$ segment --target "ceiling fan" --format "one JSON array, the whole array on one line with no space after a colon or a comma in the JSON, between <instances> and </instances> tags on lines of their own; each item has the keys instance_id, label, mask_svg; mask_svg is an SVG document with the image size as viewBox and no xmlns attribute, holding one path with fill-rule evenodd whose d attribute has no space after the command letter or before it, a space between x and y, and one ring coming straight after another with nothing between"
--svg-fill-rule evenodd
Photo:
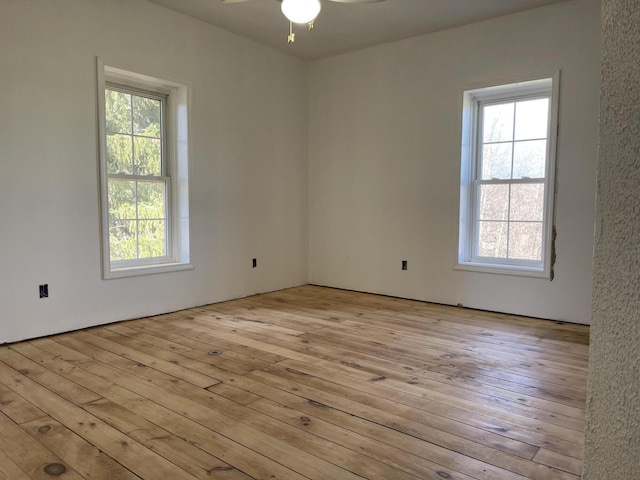
<instances>
[{"instance_id":1,"label":"ceiling fan","mask_svg":"<svg viewBox=\"0 0 640 480\"><path fill-rule=\"evenodd\" d=\"M293 43L295 40L295 35L293 31L293 23L300 24L308 24L309 31L313 29L315 25L315 20L321 9L321 4L320 0L276 0L281 2L281 10L285 17L289 20L290 24L288 39L288 43ZM351 4L374 3L380 2L385 0L327 0L333 2ZM229 4L245 2L249 0L221 0L222 3Z\"/></svg>"}]
</instances>

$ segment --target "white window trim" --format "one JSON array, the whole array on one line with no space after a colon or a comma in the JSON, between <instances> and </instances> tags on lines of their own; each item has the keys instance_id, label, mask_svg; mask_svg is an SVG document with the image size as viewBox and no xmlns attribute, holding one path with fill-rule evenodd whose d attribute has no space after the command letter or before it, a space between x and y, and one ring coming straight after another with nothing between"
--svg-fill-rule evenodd
<instances>
[{"instance_id":1,"label":"white window trim","mask_svg":"<svg viewBox=\"0 0 640 480\"><path fill-rule=\"evenodd\" d=\"M98 57L97 62L97 79L99 158L101 213L101 241L103 278L108 279L192 269L190 260L189 223L188 96L188 89L187 85L145 75L106 65ZM105 88L110 84L152 92L166 96L166 165L170 200L168 222L168 256L159 259L120 262L119 266L113 266L110 259L108 213L107 165Z\"/></svg>"},{"instance_id":2,"label":"white window trim","mask_svg":"<svg viewBox=\"0 0 640 480\"><path fill-rule=\"evenodd\" d=\"M463 91L461 113L462 138L461 161L459 219L457 260L454 269L486 273L515 275L548 279L552 278L552 262L554 215L556 155L558 128L558 106L560 71L549 74L539 75L528 78L495 83L481 86L477 85ZM550 92L551 94L545 189L543 228L543 249L542 268L524 260L518 263L485 262L473 259L471 250L473 243L472 238L474 230L472 225L474 200L473 193L474 170L476 166L476 121L478 101L488 101L505 97Z\"/></svg>"}]
</instances>

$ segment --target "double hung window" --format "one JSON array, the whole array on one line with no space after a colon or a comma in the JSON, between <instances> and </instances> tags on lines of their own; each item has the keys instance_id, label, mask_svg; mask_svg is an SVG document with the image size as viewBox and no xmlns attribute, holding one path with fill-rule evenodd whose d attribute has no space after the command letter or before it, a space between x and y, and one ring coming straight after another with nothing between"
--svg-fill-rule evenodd
<instances>
[{"instance_id":1,"label":"double hung window","mask_svg":"<svg viewBox=\"0 0 640 480\"><path fill-rule=\"evenodd\" d=\"M165 261L171 249L170 222L168 215L168 206L170 202L171 184L166 165L166 156L163 152L165 144L164 121L166 106L166 97L109 85L105 89L108 210L110 262L116 264Z\"/></svg>"},{"instance_id":2,"label":"double hung window","mask_svg":"<svg viewBox=\"0 0 640 480\"><path fill-rule=\"evenodd\" d=\"M106 278L146 273L154 273L188 266L188 209L186 139L186 87L104 66L100 78L99 99L100 115L103 254L104 274Z\"/></svg>"},{"instance_id":3,"label":"double hung window","mask_svg":"<svg viewBox=\"0 0 640 480\"><path fill-rule=\"evenodd\" d=\"M550 254L552 238L553 196L553 183L556 123L556 96L554 92L554 78L540 80L465 92L464 109L462 174L461 178L460 233L458 263L461 268L548 277L550 273Z\"/></svg>"}]
</instances>

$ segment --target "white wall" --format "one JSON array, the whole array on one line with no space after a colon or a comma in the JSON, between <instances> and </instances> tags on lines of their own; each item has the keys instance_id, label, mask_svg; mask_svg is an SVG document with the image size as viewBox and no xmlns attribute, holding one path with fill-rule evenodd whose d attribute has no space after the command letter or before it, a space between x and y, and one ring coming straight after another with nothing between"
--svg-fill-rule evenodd
<instances>
[{"instance_id":1,"label":"white wall","mask_svg":"<svg viewBox=\"0 0 640 480\"><path fill-rule=\"evenodd\" d=\"M173 310L309 282L414 298L582 322L589 320L594 186L597 129L599 12L597 0L578 0L307 64L247 40L141 0L1 0L0 5L0 331L0 343ZM549 281L454 271L457 225L461 89L478 83L556 69L562 69L557 216L558 233L556 279ZM95 63L97 55L107 64L191 84L191 254L194 270L105 281L100 278ZM50 299L38 300L38 283L49 283ZM400 271L400 260L409 260L409 271ZM258 269L250 269L252 257L258 257Z\"/></svg>"},{"instance_id":2,"label":"white wall","mask_svg":"<svg viewBox=\"0 0 640 480\"><path fill-rule=\"evenodd\" d=\"M590 322L594 195L597 150L599 79L599 1L579 0L550 6L315 62L310 66L309 197L310 279L312 283L431 301L582 323ZM555 277L554 281L453 270L456 262L460 160L460 115L462 90L491 81L506 82L532 74L561 70L557 181L556 222L557 230ZM408 260L408 271L400 271L402 259Z\"/></svg>"},{"instance_id":3,"label":"white wall","mask_svg":"<svg viewBox=\"0 0 640 480\"><path fill-rule=\"evenodd\" d=\"M141 0L1 0L0 5L0 256L0 343L192 306L307 283L307 80L305 63L244 39ZM187 82L191 85L191 258L195 268L189 271L110 280L101 280L98 194L95 59L98 55L105 63L164 78ZM38 300L38 283L49 283L50 299ZM253 256L258 258L258 269L250 269Z\"/></svg>"}]
</instances>

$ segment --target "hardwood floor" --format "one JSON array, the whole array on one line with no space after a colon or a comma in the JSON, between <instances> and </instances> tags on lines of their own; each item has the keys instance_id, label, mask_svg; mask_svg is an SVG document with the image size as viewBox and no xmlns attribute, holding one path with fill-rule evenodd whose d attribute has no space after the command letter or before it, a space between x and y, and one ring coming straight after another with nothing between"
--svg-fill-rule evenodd
<instances>
[{"instance_id":1,"label":"hardwood floor","mask_svg":"<svg viewBox=\"0 0 640 480\"><path fill-rule=\"evenodd\" d=\"M483 312L312 286L303 287L0 347L0 478L9 479L255 479L497 479L576 480L581 473L588 358L588 327Z\"/></svg>"}]
</instances>

